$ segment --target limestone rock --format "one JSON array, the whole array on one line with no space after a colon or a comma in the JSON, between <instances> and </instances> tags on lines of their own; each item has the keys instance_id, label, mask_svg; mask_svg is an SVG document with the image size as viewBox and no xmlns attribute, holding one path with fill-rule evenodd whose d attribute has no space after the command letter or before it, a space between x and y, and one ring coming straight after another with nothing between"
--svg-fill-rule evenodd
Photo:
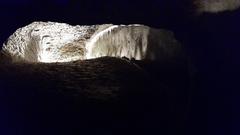
<instances>
[{"instance_id":1,"label":"limestone rock","mask_svg":"<svg viewBox=\"0 0 240 135\"><path fill-rule=\"evenodd\" d=\"M89 38L89 34L94 32L96 28L93 26L71 26L67 24L62 23L46 22L35 22L25 27L20 28L12 35L11 35L6 43L3 47L3 51L7 52L12 56L14 61L24 60L30 62L55 62L70 61L67 59L75 60L83 58L84 47L82 45L83 40L87 40Z\"/></svg>"},{"instance_id":2,"label":"limestone rock","mask_svg":"<svg viewBox=\"0 0 240 135\"><path fill-rule=\"evenodd\" d=\"M64 23L46 22L34 22L34 23L19 29L12 35L9 38L4 44L2 49L3 53L10 55L12 58L13 62L25 61L26 62L44 62L48 63L57 62L65 62L96 58L105 56L118 57L126 57L130 59L143 60L147 59L152 60L166 59L178 56L181 49L180 45L174 37L173 33L169 31L151 28L143 25L114 25L110 24L86 26L72 26Z\"/></svg>"}]
</instances>

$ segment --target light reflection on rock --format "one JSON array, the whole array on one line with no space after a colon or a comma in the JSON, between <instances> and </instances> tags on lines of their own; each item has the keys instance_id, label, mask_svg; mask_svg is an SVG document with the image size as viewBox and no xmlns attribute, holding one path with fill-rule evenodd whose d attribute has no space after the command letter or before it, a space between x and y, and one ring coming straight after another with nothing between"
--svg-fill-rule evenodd
<instances>
[{"instance_id":1,"label":"light reflection on rock","mask_svg":"<svg viewBox=\"0 0 240 135\"><path fill-rule=\"evenodd\" d=\"M168 59L177 56L181 50L181 46L174 37L172 32L165 30L151 28L143 25L115 25L109 24L85 26L72 26L64 23L46 22L34 22L34 23L19 29L9 37L8 41L4 44L3 49L4 52L10 54L14 61L41 62L49 63L56 62L66 62L78 60L82 60L96 58L105 56L118 57L126 57L130 59L143 60L151 60Z\"/></svg>"}]
</instances>

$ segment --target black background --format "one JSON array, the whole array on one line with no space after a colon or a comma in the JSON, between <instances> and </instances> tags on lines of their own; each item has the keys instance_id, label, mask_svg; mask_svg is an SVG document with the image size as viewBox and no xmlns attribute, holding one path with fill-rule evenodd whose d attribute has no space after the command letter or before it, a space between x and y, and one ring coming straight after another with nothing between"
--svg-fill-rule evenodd
<instances>
[{"instance_id":1,"label":"black background","mask_svg":"<svg viewBox=\"0 0 240 135\"><path fill-rule=\"evenodd\" d=\"M52 21L69 23L73 25L82 24L86 25L95 24L111 23L116 24L127 24L138 23L147 25L158 28L163 28L172 30L177 38L187 50L187 54L190 56L192 61L195 66L197 75L197 88L192 94L192 98L188 123L189 134L211 134L222 135L239 134L239 125L240 127L239 116L240 110L238 105L239 101L239 94L238 90L239 77L237 73L239 73L239 56L240 14L240 10L236 10L231 12L225 12L214 14L208 14L196 15L190 1L186 0L149 0L145 2L134 0L131 1L123 0L116 1L106 0L99 1L95 0L64 0L60 1L54 0L39 0L33 1L27 0L23 1L11 0L9 1L0 1L0 12L0 42L2 43L18 28L27 25L34 21Z\"/></svg>"}]
</instances>

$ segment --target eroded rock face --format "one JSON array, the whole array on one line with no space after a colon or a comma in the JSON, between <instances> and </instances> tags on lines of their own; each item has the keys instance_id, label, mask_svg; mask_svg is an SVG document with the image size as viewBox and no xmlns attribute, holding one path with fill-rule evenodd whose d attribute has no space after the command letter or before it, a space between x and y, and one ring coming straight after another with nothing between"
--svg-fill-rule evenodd
<instances>
[{"instance_id":1,"label":"eroded rock face","mask_svg":"<svg viewBox=\"0 0 240 135\"><path fill-rule=\"evenodd\" d=\"M83 59L85 51L84 43L96 29L96 26L73 26L66 24L62 23L46 22L35 22L27 26L19 29L12 35L11 35L6 43L3 47L3 51L4 51L12 55L14 61L24 60L30 62L61 62L73 60Z\"/></svg>"},{"instance_id":2,"label":"eroded rock face","mask_svg":"<svg viewBox=\"0 0 240 135\"><path fill-rule=\"evenodd\" d=\"M27 26L19 29L14 34L10 36L7 42L3 46L2 52L9 54L14 62L22 61L33 62L44 62L48 63L57 62L65 62L96 58L105 56L120 57L126 57L130 59L142 60L147 59L151 60L166 59L177 56L181 49L180 44L175 39L173 33L169 31L156 29L141 25L114 25L110 24L86 26L72 26L64 23L44 22L35 22Z\"/></svg>"},{"instance_id":3,"label":"eroded rock face","mask_svg":"<svg viewBox=\"0 0 240 135\"><path fill-rule=\"evenodd\" d=\"M160 30L141 25L113 25L102 31L93 36L86 46L87 50L86 59L95 58L104 56L121 57L126 57L130 59L142 60L146 59L150 60L167 59L170 57L173 57L177 55L181 49L180 44L176 40L172 32L164 30Z\"/></svg>"}]
</instances>

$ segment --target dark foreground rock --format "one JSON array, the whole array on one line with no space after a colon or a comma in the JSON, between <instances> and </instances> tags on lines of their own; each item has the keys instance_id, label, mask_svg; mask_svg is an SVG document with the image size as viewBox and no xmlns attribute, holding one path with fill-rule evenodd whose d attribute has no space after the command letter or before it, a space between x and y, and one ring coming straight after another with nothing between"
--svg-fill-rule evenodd
<instances>
[{"instance_id":1,"label":"dark foreground rock","mask_svg":"<svg viewBox=\"0 0 240 135\"><path fill-rule=\"evenodd\" d=\"M96 134L100 135L125 134L145 134L162 133L167 134L184 133L184 120L186 113L187 92L186 81L187 83L186 74L187 69L182 66L174 66L168 63L169 67L159 64L137 61L132 62L128 60L108 57L105 57L97 59L64 63L9 63L1 61L0 70L1 84L1 107L3 111L3 120L0 124L4 125L2 131L11 134L29 134L40 135L64 134L68 135L77 134ZM169 78L165 77L169 74Z\"/></svg>"}]
</instances>

